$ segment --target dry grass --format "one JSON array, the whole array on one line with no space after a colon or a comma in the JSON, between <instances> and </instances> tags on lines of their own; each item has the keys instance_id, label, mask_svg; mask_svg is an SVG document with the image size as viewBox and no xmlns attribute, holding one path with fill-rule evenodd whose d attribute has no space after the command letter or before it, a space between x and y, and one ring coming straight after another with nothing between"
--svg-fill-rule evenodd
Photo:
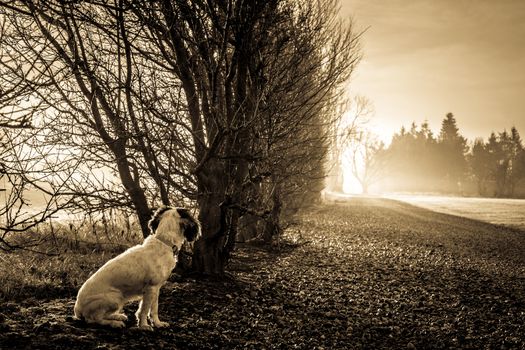
<instances>
[{"instance_id":1,"label":"dry grass","mask_svg":"<svg viewBox=\"0 0 525 350\"><path fill-rule=\"evenodd\" d=\"M60 295L73 295L86 278L108 260L123 251L128 247L136 244L141 241L141 237L137 230L131 232L118 225L91 224L76 227L68 223L62 224L55 224L51 226L42 226L36 231L10 236L10 242L26 248L12 251L0 251L0 300L19 300L36 295L40 298L50 298Z\"/></svg>"}]
</instances>

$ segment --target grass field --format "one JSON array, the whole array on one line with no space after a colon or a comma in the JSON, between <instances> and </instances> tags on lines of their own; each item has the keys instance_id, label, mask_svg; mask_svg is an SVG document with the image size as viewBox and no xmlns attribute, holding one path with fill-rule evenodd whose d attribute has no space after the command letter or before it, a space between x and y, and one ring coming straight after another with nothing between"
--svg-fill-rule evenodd
<instances>
[{"instance_id":1,"label":"grass field","mask_svg":"<svg viewBox=\"0 0 525 350\"><path fill-rule=\"evenodd\" d=\"M0 314L0 348L61 349L86 349L100 347L115 349L139 348L224 349L298 348L303 349L446 349L454 348L487 349L519 349L525 346L522 336L525 332L525 231L435 212L393 200L377 198L353 198L311 209L302 213L297 224L289 229L279 250L239 244L229 266L230 278L219 281L184 279L174 275L160 292L160 318L171 323L171 328L144 333L133 328L130 320L126 329L116 330L88 326L71 318L76 289L99 264L118 253L118 249L108 252L84 249L79 252L71 251L60 257L32 257L28 252L2 253L2 279L9 273L13 276L28 274L24 287L16 293L4 294ZM124 310L131 319L137 305L131 305ZM25 271L32 260L34 273ZM4 265L18 260L11 270ZM43 282L47 287L29 288Z\"/></svg>"},{"instance_id":2,"label":"grass field","mask_svg":"<svg viewBox=\"0 0 525 350\"><path fill-rule=\"evenodd\" d=\"M435 211L449 214L462 216L473 219L480 220L492 223L525 229L525 199L519 199L488 198L466 197L439 196L421 195L388 195L387 198L395 199Z\"/></svg>"}]
</instances>

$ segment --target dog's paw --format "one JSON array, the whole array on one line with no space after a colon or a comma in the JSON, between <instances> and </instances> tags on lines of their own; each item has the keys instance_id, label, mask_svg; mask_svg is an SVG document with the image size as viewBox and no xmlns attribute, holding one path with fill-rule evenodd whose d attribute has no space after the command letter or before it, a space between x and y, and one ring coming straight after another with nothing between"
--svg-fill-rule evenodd
<instances>
[{"instance_id":1,"label":"dog's paw","mask_svg":"<svg viewBox=\"0 0 525 350\"><path fill-rule=\"evenodd\" d=\"M123 328L125 327L125 323L122 321L112 320L109 324L111 327L116 328Z\"/></svg>"},{"instance_id":2,"label":"dog's paw","mask_svg":"<svg viewBox=\"0 0 525 350\"><path fill-rule=\"evenodd\" d=\"M154 322L154 326L157 328L166 328L170 326L171 325L167 322L158 321Z\"/></svg>"},{"instance_id":3,"label":"dog's paw","mask_svg":"<svg viewBox=\"0 0 525 350\"><path fill-rule=\"evenodd\" d=\"M127 321L128 319L128 317L124 314L114 314L113 316L115 320L122 321Z\"/></svg>"},{"instance_id":4,"label":"dog's paw","mask_svg":"<svg viewBox=\"0 0 525 350\"><path fill-rule=\"evenodd\" d=\"M108 316L107 315L107 319L111 320L120 321L127 321L128 319L128 317L124 314L118 313L114 313L116 314L112 314Z\"/></svg>"},{"instance_id":5,"label":"dog's paw","mask_svg":"<svg viewBox=\"0 0 525 350\"><path fill-rule=\"evenodd\" d=\"M145 324L146 325L139 325L138 328L143 331L153 331L153 327L149 325Z\"/></svg>"}]
</instances>

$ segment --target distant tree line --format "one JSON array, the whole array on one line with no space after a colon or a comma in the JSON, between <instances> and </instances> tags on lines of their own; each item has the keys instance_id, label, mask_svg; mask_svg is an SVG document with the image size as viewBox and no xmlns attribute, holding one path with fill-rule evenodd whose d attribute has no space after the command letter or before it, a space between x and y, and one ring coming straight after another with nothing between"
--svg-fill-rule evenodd
<instances>
[{"instance_id":1,"label":"distant tree line","mask_svg":"<svg viewBox=\"0 0 525 350\"><path fill-rule=\"evenodd\" d=\"M513 126L509 132L505 131L491 134L487 141L478 138L469 146L467 139L461 135L453 113L448 113L443 121L438 135L434 135L426 121L418 127L414 122L408 131L404 126L393 136L391 144L386 148L378 148L374 156L382 161L375 161L381 168L381 178L386 189L393 191L405 191L438 192L460 194L471 194L475 192L479 195L485 196L506 197L525 196L525 190L519 191L519 186L525 187L525 152L522 140L517 129Z\"/></svg>"},{"instance_id":2,"label":"distant tree line","mask_svg":"<svg viewBox=\"0 0 525 350\"><path fill-rule=\"evenodd\" d=\"M513 197L517 195L518 185L520 185L522 190L519 195L523 196L525 185L522 180L525 180L525 152L522 140L517 129L512 127L509 134L507 131L499 132L497 135L493 132L485 143L482 139L476 139L468 156L469 163L472 176L476 179L478 191L482 195L493 195L501 197ZM492 181L495 185L495 189L492 193L488 186Z\"/></svg>"}]
</instances>

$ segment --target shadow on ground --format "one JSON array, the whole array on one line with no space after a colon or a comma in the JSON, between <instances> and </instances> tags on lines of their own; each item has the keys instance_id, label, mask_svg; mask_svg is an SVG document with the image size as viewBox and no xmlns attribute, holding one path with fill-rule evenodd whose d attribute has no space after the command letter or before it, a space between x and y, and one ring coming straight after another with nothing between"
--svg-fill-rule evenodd
<instances>
[{"instance_id":1,"label":"shadow on ground","mask_svg":"<svg viewBox=\"0 0 525 350\"><path fill-rule=\"evenodd\" d=\"M133 328L132 317L137 305L128 306L125 310L130 320L126 329L118 330L89 326L71 317L74 301L74 291L64 291L62 298L45 298L35 294L24 300L5 302L0 311L0 348L69 349L179 348L184 349L216 348L261 349L265 348L342 349L354 348L377 349L519 348L524 346L521 336L525 333L525 237L524 232L443 214L438 214L390 200L378 199L351 199L343 203L325 205L303 213L299 224L289 229L280 250L240 245L234 255L230 266L231 278L219 281L172 278L160 292L160 319L170 322L171 328L145 332Z\"/></svg>"}]
</instances>

